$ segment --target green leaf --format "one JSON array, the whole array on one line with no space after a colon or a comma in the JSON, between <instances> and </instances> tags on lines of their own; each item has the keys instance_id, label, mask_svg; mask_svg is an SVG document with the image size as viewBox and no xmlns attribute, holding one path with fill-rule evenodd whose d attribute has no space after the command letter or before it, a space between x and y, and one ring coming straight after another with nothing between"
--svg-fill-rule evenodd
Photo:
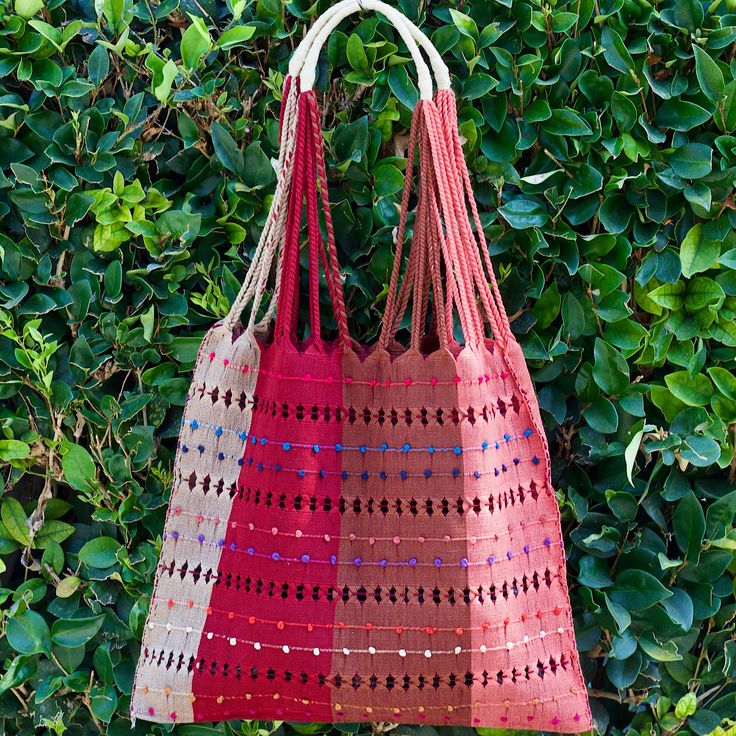
<instances>
[{"instance_id":1,"label":"green leaf","mask_svg":"<svg viewBox=\"0 0 736 736\"><path fill-rule=\"evenodd\" d=\"M349 124L341 127L336 133L333 144L335 157L338 162L355 161L360 161L367 150L369 141L368 120L365 116Z\"/></svg>"},{"instance_id":2,"label":"green leaf","mask_svg":"<svg viewBox=\"0 0 736 736\"><path fill-rule=\"evenodd\" d=\"M709 504L706 514L706 528L705 537L709 540L719 540L723 538L732 527L736 513L736 490L735 490Z\"/></svg>"},{"instance_id":3,"label":"green leaf","mask_svg":"<svg viewBox=\"0 0 736 736\"><path fill-rule=\"evenodd\" d=\"M679 719L684 719L695 714L697 709L697 697L695 693L689 692L679 699L675 707L675 716Z\"/></svg>"},{"instance_id":4,"label":"green leaf","mask_svg":"<svg viewBox=\"0 0 736 736\"><path fill-rule=\"evenodd\" d=\"M13 497L5 497L2 502L2 506L0 509L0 517L4 526L15 541L24 546L30 545L30 530L27 523L27 517L23 508L19 501Z\"/></svg>"},{"instance_id":5,"label":"green leaf","mask_svg":"<svg viewBox=\"0 0 736 736\"><path fill-rule=\"evenodd\" d=\"M365 72L370 71L370 64L367 57L362 39L356 32L349 36L346 47L346 53L349 64L355 70Z\"/></svg>"},{"instance_id":6,"label":"green leaf","mask_svg":"<svg viewBox=\"0 0 736 736\"><path fill-rule=\"evenodd\" d=\"M266 155L262 150L260 142L252 142L246 148L244 156L244 162L243 179L244 183L252 189L261 188L269 185L275 177L274 171L270 161Z\"/></svg>"},{"instance_id":7,"label":"green leaf","mask_svg":"<svg viewBox=\"0 0 736 736\"><path fill-rule=\"evenodd\" d=\"M616 395L622 393L629 385L629 371L628 364L616 349L600 338L596 338L594 346L595 363L593 369L593 377L597 385L608 395Z\"/></svg>"},{"instance_id":8,"label":"green leaf","mask_svg":"<svg viewBox=\"0 0 736 736\"><path fill-rule=\"evenodd\" d=\"M27 443L19 440L11 439L4 439L0 441L0 461L9 462L26 459L30 454L31 448Z\"/></svg>"},{"instance_id":9,"label":"green leaf","mask_svg":"<svg viewBox=\"0 0 736 736\"><path fill-rule=\"evenodd\" d=\"M718 366L714 366L708 369L708 373L718 389L724 396L736 402L736 377L733 372Z\"/></svg>"},{"instance_id":10,"label":"green leaf","mask_svg":"<svg viewBox=\"0 0 736 736\"><path fill-rule=\"evenodd\" d=\"M403 105L412 110L416 104L419 98L419 94L415 85L411 80L407 71L406 64L394 65L390 67L388 75L388 81L389 87L394 95Z\"/></svg>"},{"instance_id":11,"label":"green leaf","mask_svg":"<svg viewBox=\"0 0 736 736\"><path fill-rule=\"evenodd\" d=\"M704 144L696 143L688 143L676 149L669 157L669 162L672 168L677 175L685 179L697 179L708 175L712 169L712 159L713 151L711 147Z\"/></svg>"},{"instance_id":12,"label":"green leaf","mask_svg":"<svg viewBox=\"0 0 736 736\"><path fill-rule=\"evenodd\" d=\"M17 653L29 655L40 653L50 656L51 650L51 635L45 620L39 613L31 610L27 610L6 620L5 633L8 643Z\"/></svg>"},{"instance_id":13,"label":"green leaf","mask_svg":"<svg viewBox=\"0 0 736 736\"><path fill-rule=\"evenodd\" d=\"M605 24L602 31L601 40L604 51L604 56L607 62L613 67L619 71L625 73L634 68L634 62L624 42L618 33L609 24Z\"/></svg>"},{"instance_id":14,"label":"green leaf","mask_svg":"<svg viewBox=\"0 0 736 736\"><path fill-rule=\"evenodd\" d=\"M82 646L92 639L99 631L105 619L105 615L100 615L94 617L64 620L58 620L53 623L51 629L51 639L54 644L63 647L72 648Z\"/></svg>"},{"instance_id":15,"label":"green leaf","mask_svg":"<svg viewBox=\"0 0 736 736\"><path fill-rule=\"evenodd\" d=\"M691 490L679 502L673 515L673 527L676 541L681 551L685 554L685 559L696 563L699 557L706 526L702 506Z\"/></svg>"},{"instance_id":16,"label":"green leaf","mask_svg":"<svg viewBox=\"0 0 736 736\"><path fill-rule=\"evenodd\" d=\"M707 97L714 103L720 102L724 96L725 92L725 85L723 75L718 65L707 53L697 45L693 45L693 50L695 59L697 76L700 87Z\"/></svg>"},{"instance_id":17,"label":"green leaf","mask_svg":"<svg viewBox=\"0 0 736 736\"><path fill-rule=\"evenodd\" d=\"M97 45L88 58L88 74L91 81L98 87L108 74L110 66L108 52L102 45Z\"/></svg>"},{"instance_id":18,"label":"green leaf","mask_svg":"<svg viewBox=\"0 0 736 736\"><path fill-rule=\"evenodd\" d=\"M689 230L682 243L680 250L680 257L682 265L682 273L688 279L695 274L712 268L716 263L720 254L720 242L708 236L707 232L702 224L698 223Z\"/></svg>"},{"instance_id":19,"label":"green leaf","mask_svg":"<svg viewBox=\"0 0 736 736\"><path fill-rule=\"evenodd\" d=\"M217 42L217 47L223 50L227 50L241 46L246 42L252 38L256 30L256 26L246 25L237 25L223 32L220 36Z\"/></svg>"},{"instance_id":20,"label":"green leaf","mask_svg":"<svg viewBox=\"0 0 736 736\"><path fill-rule=\"evenodd\" d=\"M546 208L539 202L522 196L510 200L505 204L497 209L498 211L509 224L512 228L521 230L529 228L542 227L548 222L549 217Z\"/></svg>"},{"instance_id":21,"label":"green leaf","mask_svg":"<svg viewBox=\"0 0 736 736\"><path fill-rule=\"evenodd\" d=\"M709 379L704 374L698 374L693 377L686 371L679 371L668 374L665 378L665 383L673 395L688 406L705 406L710 400L713 393L713 387Z\"/></svg>"},{"instance_id":22,"label":"green leaf","mask_svg":"<svg viewBox=\"0 0 736 736\"><path fill-rule=\"evenodd\" d=\"M80 550L78 554L80 561L89 566L102 569L110 567L114 565L118 562L118 554L122 548L121 544L116 540L110 537L103 536L88 541Z\"/></svg>"},{"instance_id":23,"label":"green leaf","mask_svg":"<svg viewBox=\"0 0 736 736\"><path fill-rule=\"evenodd\" d=\"M96 467L93 458L86 449L80 445L74 444L64 440L61 445L62 461L62 469L65 481L74 488L81 491L88 490L96 485Z\"/></svg>"},{"instance_id":24,"label":"green leaf","mask_svg":"<svg viewBox=\"0 0 736 736\"><path fill-rule=\"evenodd\" d=\"M679 653L675 642L669 640L662 644L653 633L644 635L640 638L639 643L640 648L650 657L655 660L661 662L669 662L678 661L683 658Z\"/></svg>"},{"instance_id":25,"label":"green leaf","mask_svg":"<svg viewBox=\"0 0 736 736\"><path fill-rule=\"evenodd\" d=\"M392 164L383 164L376 167L374 175L375 184L374 185L377 196L388 196L402 190L404 183L404 175L397 167Z\"/></svg>"},{"instance_id":26,"label":"green leaf","mask_svg":"<svg viewBox=\"0 0 736 736\"><path fill-rule=\"evenodd\" d=\"M191 72L196 69L202 56L209 52L212 47L212 41L208 30L201 18L194 16L190 16L192 24L188 26L182 35L181 43L180 47L182 62L185 68Z\"/></svg>"},{"instance_id":27,"label":"green leaf","mask_svg":"<svg viewBox=\"0 0 736 736\"><path fill-rule=\"evenodd\" d=\"M477 42L479 38L479 33L477 25L473 18L457 10L450 8L450 15L454 24L462 34L472 39Z\"/></svg>"},{"instance_id":28,"label":"green leaf","mask_svg":"<svg viewBox=\"0 0 736 736\"><path fill-rule=\"evenodd\" d=\"M664 587L656 577L642 570L630 569L618 574L613 585L608 592L609 598L629 610L643 610L651 607L672 595L671 591Z\"/></svg>"},{"instance_id":29,"label":"green leaf","mask_svg":"<svg viewBox=\"0 0 736 736\"><path fill-rule=\"evenodd\" d=\"M684 132L703 124L711 118L711 113L704 108L694 103L678 99L667 100L661 104L655 115L655 122L659 127Z\"/></svg>"},{"instance_id":30,"label":"green leaf","mask_svg":"<svg viewBox=\"0 0 736 736\"><path fill-rule=\"evenodd\" d=\"M16 14L25 19L30 19L44 8L44 0L15 0L14 9Z\"/></svg>"},{"instance_id":31,"label":"green leaf","mask_svg":"<svg viewBox=\"0 0 736 736\"><path fill-rule=\"evenodd\" d=\"M553 109L549 118L541 123L541 127L550 134L562 136L582 136L591 134L592 130L587 122L572 110L566 108L562 109Z\"/></svg>"},{"instance_id":32,"label":"green leaf","mask_svg":"<svg viewBox=\"0 0 736 736\"><path fill-rule=\"evenodd\" d=\"M221 124L216 122L211 125L211 137L215 153L220 161L226 169L237 175L242 176L244 169L244 157L242 152L230 134Z\"/></svg>"}]
</instances>

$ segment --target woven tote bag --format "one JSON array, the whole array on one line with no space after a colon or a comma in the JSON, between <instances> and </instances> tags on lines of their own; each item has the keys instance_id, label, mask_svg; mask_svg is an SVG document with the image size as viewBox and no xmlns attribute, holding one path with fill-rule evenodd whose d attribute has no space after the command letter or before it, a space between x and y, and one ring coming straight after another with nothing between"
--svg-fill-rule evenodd
<instances>
[{"instance_id":1,"label":"woven tote bag","mask_svg":"<svg viewBox=\"0 0 736 736\"><path fill-rule=\"evenodd\" d=\"M457 128L456 105L447 69L427 38L396 10L377 0L344 0L318 19L293 55L282 101L278 178L271 210L239 295L227 318L210 329L201 344L184 412L161 551L131 699L131 717L163 723L249 719L324 722L382 721L581 732L593 727L573 629L559 512L551 482L549 450L528 369L509 325L490 262ZM312 87L320 50L334 26L358 9L379 11L397 28L417 68L420 98L413 111L395 253L379 337L373 346L360 346L350 336L330 212L320 110ZM328 290L336 339L323 338L320 285ZM409 323L408 346L396 334ZM437 87L422 54L430 60Z\"/></svg>"}]
</instances>

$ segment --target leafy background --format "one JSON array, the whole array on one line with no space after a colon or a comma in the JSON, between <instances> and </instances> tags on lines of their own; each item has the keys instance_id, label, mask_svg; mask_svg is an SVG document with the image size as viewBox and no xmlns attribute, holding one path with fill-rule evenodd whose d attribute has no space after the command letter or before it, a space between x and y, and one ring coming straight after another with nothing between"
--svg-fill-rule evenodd
<instances>
[{"instance_id":1,"label":"leafy background","mask_svg":"<svg viewBox=\"0 0 736 736\"><path fill-rule=\"evenodd\" d=\"M566 531L577 633L599 731L614 734L736 734L734 551L736 399L736 204L733 199L736 158L736 3L732 0L479 0L447 4L401 0L397 5L429 33L453 71L466 150L508 311L531 365L553 449L554 473ZM291 49L326 2L179 0L2 0L0 16L0 455L0 549L2 553L0 714L3 733L130 733L127 715L132 677L159 548L177 430L195 353L204 330L227 311L265 218L273 187L280 91ZM383 305L410 113L417 96L406 51L390 25L372 16L352 19L332 39L320 62L334 213L354 335L373 338ZM293 732L294 725L240 723L175 727L178 734ZM135 734L158 733L165 728L138 722ZM301 733L329 732L331 725L298 726Z\"/></svg>"}]
</instances>

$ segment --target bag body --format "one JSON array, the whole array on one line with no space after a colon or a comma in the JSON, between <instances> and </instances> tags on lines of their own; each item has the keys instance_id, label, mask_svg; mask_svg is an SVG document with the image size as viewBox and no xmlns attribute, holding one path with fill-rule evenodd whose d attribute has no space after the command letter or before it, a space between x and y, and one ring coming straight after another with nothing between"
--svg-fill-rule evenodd
<instances>
[{"instance_id":1,"label":"bag body","mask_svg":"<svg viewBox=\"0 0 736 736\"><path fill-rule=\"evenodd\" d=\"M164 723L248 719L329 722L384 721L580 732L593 727L572 624L558 506L551 483L549 451L523 352L512 337L489 263L459 141L452 94L445 88L423 96L414 114L396 256L379 344L360 348L349 337L329 212L319 113L308 75L290 79L285 90L279 180L267 226L231 317L209 330L200 349L184 414L161 553L130 706L133 717ZM322 340L318 294L320 265L330 292L339 336L333 343ZM305 40L306 69L324 34L357 4L344 1ZM419 153L416 204L410 252L399 279L416 149ZM415 30L404 17L376 0L361 0L361 7L378 9L393 21L409 45ZM297 339L301 271L308 273L309 334ZM411 302L412 324L410 347L401 347L393 336ZM274 294L263 321L255 322L266 284L275 270ZM301 209L305 200L309 268L300 263ZM243 304L252 304L247 327L235 327ZM429 74L414 43L411 49L423 80ZM321 204L327 238L324 244L317 215ZM455 321L461 324L463 345L453 339Z\"/></svg>"}]
</instances>

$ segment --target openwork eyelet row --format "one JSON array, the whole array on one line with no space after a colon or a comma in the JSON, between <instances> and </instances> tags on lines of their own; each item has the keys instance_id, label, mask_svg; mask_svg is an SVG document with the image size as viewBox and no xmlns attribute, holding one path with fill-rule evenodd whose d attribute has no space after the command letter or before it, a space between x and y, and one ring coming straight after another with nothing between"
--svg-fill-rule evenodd
<instances>
[{"instance_id":1,"label":"openwork eyelet row","mask_svg":"<svg viewBox=\"0 0 736 736\"><path fill-rule=\"evenodd\" d=\"M204 534L200 534L196 537L183 536L176 530L163 534L164 541L170 537L175 541L186 541L195 542L202 546L215 547L261 559L267 559L277 562L298 563L337 566L368 567L426 567L438 569L455 565L462 568L493 566L505 561L512 562L519 553L509 550L498 557L493 554L483 561L469 561L467 557L462 557L456 562L448 562L440 557L435 557L432 561L422 562L413 556L407 560L393 560L383 559L376 561L365 561L358 555L352 560L340 560L334 553L327 559L314 558L306 552L296 557L285 556L277 551L261 552L252 546L242 547L233 541L227 544L224 538L215 541L207 540ZM560 546L547 537L543 544L533 547L525 545L522 551L527 558L532 552Z\"/></svg>"},{"instance_id":2,"label":"openwork eyelet row","mask_svg":"<svg viewBox=\"0 0 736 736\"><path fill-rule=\"evenodd\" d=\"M286 467L278 463L268 464L258 461L251 455L245 459L246 466L253 466L260 472L267 470L289 474L294 474L298 478L302 479L308 476L316 476L321 479L338 476L343 480L347 480L351 478L367 481L375 477L382 481L395 480L399 479L404 481L409 479L420 478L428 480L434 477L445 478L472 478L477 480L485 476L491 476L498 477L510 471L512 467L527 462L537 465L542 461L535 455L530 458L513 458L511 465L503 464L499 467L483 470L466 471L456 467L449 472L438 471L427 468L420 472L408 471L403 469L396 472L387 473L386 471L370 472L366 470L359 471L337 470ZM188 451L187 447L183 446L184 453Z\"/></svg>"},{"instance_id":3,"label":"openwork eyelet row","mask_svg":"<svg viewBox=\"0 0 736 736\"><path fill-rule=\"evenodd\" d=\"M365 720L375 720L379 714L386 713L391 714L392 719L399 719L405 716L421 721L426 720L428 712L444 713L444 719L449 721L452 713L469 709L483 709L483 704L479 701L454 705L436 706L388 706L382 707L335 703L279 694L263 694L246 692L242 695L196 695L191 692L174 691L170 688L157 689L144 685L141 689L144 694L155 693L167 696L186 697L192 704L199 700L213 700L219 704L234 702L236 704L243 701L264 700L270 702L283 700L306 706L332 709L337 718L345 716L353 718L362 713ZM501 702L508 714L514 709L560 702L567 697L577 696L581 690L572 686L569 692L547 698L535 698L525 701L505 699ZM525 719L529 723L537 723L541 729L546 722L555 727L563 722L558 716L548 719L528 714ZM167 715L173 722L177 719L177 712L171 712ZM284 716L286 711L277 708L275 712L277 716ZM255 708L251 708L248 715L256 716L259 711ZM499 717L502 723L509 722L509 715ZM152 707L144 711L151 716L156 714ZM571 720L577 722L582 718L577 712ZM474 724L482 723L480 718L474 717ZM223 710L223 716L228 717L231 711ZM312 716L312 711L305 711L304 715L308 717ZM203 715L197 714L200 720L204 719Z\"/></svg>"},{"instance_id":4,"label":"openwork eyelet row","mask_svg":"<svg viewBox=\"0 0 736 736\"><path fill-rule=\"evenodd\" d=\"M541 571L537 570L515 577L473 586L441 588L436 585L416 586L367 581L360 585L337 584L330 585L320 581L304 580L299 581L271 580L214 568L203 568L201 563L191 567L186 559L179 566L174 558L168 563L160 563L159 569L170 577L190 575L195 584L201 580L227 589L275 600L322 601L347 603L353 601L363 603L369 600L378 604L397 605L423 605L430 603L436 606L445 605L484 605L488 603L495 605L546 589L562 582L563 577L559 569L552 571L548 567Z\"/></svg>"},{"instance_id":5,"label":"openwork eyelet row","mask_svg":"<svg viewBox=\"0 0 736 736\"><path fill-rule=\"evenodd\" d=\"M509 410L518 416L522 406L518 396L514 394L496 397L495 401L480 406L448 407L407 406L402 408L377 406L334 405L293 403L287 399L276 397L264 397L242 391L224 390L215 384L210 390L205 382L192 387L190 397L209 398L213 406L222 400L226 407L236 406L242 411L249 409L254 413L285 419L293 418L301 422L375 425L387 427L418 424L424 426L458 426L464 422L472 426L481 421L487 423L499 416L505 418Z\"/></svg>"},{"instance_id":6,"label":"openwork eyelet row","mask_svg":"<svg viewBox=\"0 0 736 736\"><path fill-rule=\"evenodd\" d=\"M421 446L417 447L407 443L399 447L391 447L387 442L375 447L364 445L351 446L342 443L330 444L304 443L276 440L250 435L242 429L227 428L211 423L202 422L196 419L187 421L182 419L182 426L188 426L193 432L201 429L212 430L217 438L225 434L231 434L236 436L243 442L249 442L253 445L268 446L277 446L285 452L289 452L293 449L307 449L312 451L315 455L322 451L333 451L338 453L351 452L358 452L363 455L374 452L407 454L414 453L426 453L431 456L437 453L451 453L458 456L473 451L485 452L490 449L498 450L504 445L516 440L527 439L535 433L531 428L525 429L523 433L514 435L506 433L500 440L484 441L479 445L465 446L458 445L447 447Z\"/></svg>"},{"instance_id":7,"label":"openwork eyelet row","mask_svg":"<svg viewBox=\"0 0 736 736\"><path fill-rule=\"evenodd\" d=\"M371 536L366 537L351 533L346 535L338 534L320 534L305 532L300 529L293 531L284 531L275 526L267 528L258 527L252 522L244 523L236 521L226 522L229 529L246 529L251 532L301 539L320 539L326 542L335 540L357 542L368 542L371 546L377 543L388 542L398 545L403 542L434 543L446 543L461 542L465 544L475 545L479 542L491 540L497 542L503 537L512 535L516 532L523 531L531 527L548 524L549 520L544 517L526 522L521 520L517 528L510 524L502 532L486 535L477 535L454 537L447 535L440 537L417 536L417 537L395 535L391 537ZM201 513L188 512L180 506L176 506L173 510L173 515L194 518L197 524L211 523L215 526L225 523L219 516L212 516Z\"/></svg>"},{"instance_id":8,"label":"openwork eyelet row","mask_svg":"<svg viewBox=\"0 0 736 736\"><path fill-rule=\"evenodd\" d=\"M440 496L432 498L430 488L426 497L418 498L412 497L389 499L385 497L342 495L335 497L331 495L278 492L263 489L249 485L232 486L230 495L255 506L262 505L267 508L290 509L328 514L335 513L386 517L390 514L401 516L417 517L421 515L446 518L471 514L479 515L487 511L492 514L517 505L524 505L530 499L536 503L542 495L550 497L555 493L546 482L540 485L531 480L527 488L521 486L511 487L497 494L483 497L477 496L459 495L455 497ZM196 479L191 476L187 482L191 490L196 486ZM208 490L203 483L204 493Z\"/></svg>"},{"instance_id":9,"label":"openwork eyelet row","mask_svg":"<svg viewBox=\"0 0 736 736\"><path fill-rule=\"evenodd\" d=\"M526 635L521 639L513 642L509 641L500 646L489 646L482 644L476 647L465 647L457 645L451 649L382 649L372 646L366 648L330 647L308 647L285 644L275 644L221 634L210 631L204 632L191 626L184 627L176 626L170 623L164 624L149 622L149 629L163 628L167 631L176 631L188 633L202 633L206 640L217 639L227 641L230 646L249 645L256 651L267 650L279 650L286 655L295 652L306 652L318 657L324 654L341 654L347 657L353 655L396 655L402 659L410 655L419 655L430 660L433 656L456 655L478 653L482 654L510 650L550 636L565 634L571 628L559 627L550 633L543 630L532 636Z\"/></svg>"},{"instance_id":10,"label":"openwork eyelet row","mask_svg":"<svg viewBox=\"0 0 736 736\"><path fill-rule=\"evenodd\" d=\"M287 628L303 629L309 632L316 630L354 630L368 632L393 632L399 636L408 632L418 632L431 636L444 633L452 633L459 637L463 636L466 632L486 632L503 628L504 630L513 623L524 622L536 618L541 622L546 615L560 616L563 610L557 605L554 609L538 610L532 615L523 614L517 619L511 620L508 616L495 623L486 620L479 626L452 627L430 626L387 626L367 622L363 624L348 624L343 621L324 623L316 623L300 621L288 621L263 618L198 604L192 600L179 601L169 598L166 602L167 607L172 608L179 606L191 610L204 610L207 616L224 615L231 621L243 620L252 625L270 625L281 631Z\"/></svg>"},{"instance_id":11,"label":"openwork eyelet row","mask_svg":"<svg viewBox=\"0 0 736 736\"><path fill-rule=\"evenodd\" d=\"M211 363L218 361L225 367L244 374L255 372L259 374L279 381L333 385L361 385L373 388L395 388L395 387L464 385L468 386L483 385L495 379L506 380L509 376L508 372L502 371L496 374L484 374L474 379L464 379L457 375L448 380L440 379L433 377L428 380L418 380L408 376L393 382L389 379L383 378L373 378L362 380L348 376L340 378L329 376L322 378L313 376L310 372L300 375L291 375L261 367L256 370L252 365L233 363L227 358L217 358L216 353L211 352L208 357Z\"/></svg>"}]
</instances>

